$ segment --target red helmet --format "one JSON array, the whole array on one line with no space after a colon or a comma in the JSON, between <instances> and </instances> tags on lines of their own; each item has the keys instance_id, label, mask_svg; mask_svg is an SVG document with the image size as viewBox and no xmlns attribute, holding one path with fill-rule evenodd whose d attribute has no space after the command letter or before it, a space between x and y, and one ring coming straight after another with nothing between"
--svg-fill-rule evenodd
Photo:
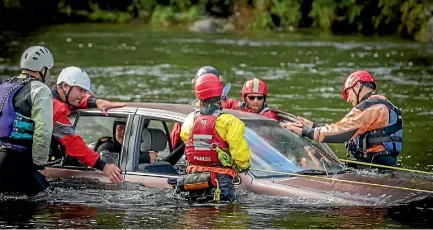
<instances>
[{"instance_id":1,"label":"red helmet","mask_svg":"<svg viewBox=\"0 0 433 230\"><path fill-rule=\"evenodd\" d=\"M206 74L204 74L198 77L195 82L194 85L195 94L198 99L203 100L210 98L217 97L221 97L223 89L223 87L222 83L217 75L210 73Z\"/></svg>"},{"instance_id":2,"label":"red helmet","mask_svg":"<svg viewBox=\"0 0 433 230\"><path fill-rule=\"evenodd\" d=\"M353 87L354 87L357 82L370 83L372 83L375 87L376 83L374 78L369 72L365 71L355 71L357 72L353 72L345 81L343 85L342 95L345 100L347 100L348 94L347 95L347 90Z\"/></svg>"},{"instance_id":3,"label":"red helmet","mask_svg":"<svg viewBox=\"0 0 433 230\"><path fill-rule=\"evenodd\" d=\"M242 88L242 97L244 98L246 95L251 94L262 94L265 96L267 96L268 92L268 88L265 82L257 78L253 78L245 82Z\"/></svg>"}]
</instances>

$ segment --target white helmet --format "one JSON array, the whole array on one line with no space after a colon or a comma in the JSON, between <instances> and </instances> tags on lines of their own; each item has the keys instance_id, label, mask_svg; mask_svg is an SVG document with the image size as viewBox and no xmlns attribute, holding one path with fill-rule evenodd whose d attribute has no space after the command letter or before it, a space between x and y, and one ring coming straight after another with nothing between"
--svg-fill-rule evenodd
<instances>
[{"instance_id":1,"label":"white helmet","mask_svg":"<svg viewBox=\"0 0 433 230\"><path fill-rule=\"evenodd\" d=\"M84 89L88 91L90 91L91 82L89 76L85 71L80 68L73 66L69 66L71 67L64 68L60 73L58 77L56 85L57 84L58 85L64 82L70 86L77 86Z\"/></svg>"},{"instance_id":2,"label":"white helmet","mask_svg":"<svg viewBox=\"0 0 433 230\"><path fill-rule=\"evenodd\" d=\"M21 69L25 69L37 72L42 70L45 66L49 69L53 68L54 62L54 61L52 53L47 48L40 46L33 46L24 51L21 58L20 65Z\"/></svg>"}]
</instances>

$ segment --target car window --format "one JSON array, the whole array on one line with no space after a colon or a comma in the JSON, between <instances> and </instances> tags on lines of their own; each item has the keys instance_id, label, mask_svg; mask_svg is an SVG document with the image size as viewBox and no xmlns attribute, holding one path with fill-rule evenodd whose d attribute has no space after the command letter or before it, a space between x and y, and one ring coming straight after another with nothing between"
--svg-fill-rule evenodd
<instances>
[{"instance_id":1,"label":"car window","mask_svg":"<svg viewBox=\"0 0 433 230\"><path fill-rule=\"evenodd\" d=\"M91 116L90 116L80 116L77 122L75 130L76 134L80 135L84 140L88 144L95 142L101 137L107 136L113 137L113 123L116 118L114 117Z\"/></svg>"},{"instance_id":2,"label":"car window","mask_svg":"<svg viewBox=\"0 0 433 230\"><path fill-rule=\"evenodd\" d=\"M329 172L338 172L344 170L336 159L338 158L333 154L331 155L322 151L310 142L285 129L280 127L276 122L268 120L243 120L246 125L245 136L250 148L253 152L252 157L252 167L255 168L281 172L288 172L292 173L310 169L325 170ZM262 172L258 172L254 175L263 174Z\"/></svg>"},{"instance_id":3,"label":"car window","mask_svg":"<svg viewBox=\"0 0 433 230\"><path fill-rule=\"evenodd\" d=\"M173 126L173 122L169 122L157 120L150 120L150 121L147 127L149 130L149 128L154 129L158 129L162 131L166 134L167 138L167 144L164 150L158 153L158 158L161 159L169 155L171 151L170 150L169 144L168 144L170 133L167 134L165 129L164 127L164 123L166 124L170 132Z\"/></svg>"}]
</instances>

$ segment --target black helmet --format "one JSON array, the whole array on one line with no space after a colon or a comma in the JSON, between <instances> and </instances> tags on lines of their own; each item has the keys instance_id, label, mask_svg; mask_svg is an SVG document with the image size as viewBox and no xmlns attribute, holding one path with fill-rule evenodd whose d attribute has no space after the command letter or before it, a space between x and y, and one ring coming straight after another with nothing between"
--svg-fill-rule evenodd
<instances>
[{"instance_id":1,"label":"black helmet","mask_svg":"<svg viewBox=\"0 0 433 230\"><path fill-rule=\"evenodd\" d=\"M194 83L197 78L198 77L202 75L210 73L214 74L219 77L220 77L218 70L214 67L210 66L204 66L202 67L197 71L195 76L192 80L192 83Z\"/></svg>"}]
</instances>

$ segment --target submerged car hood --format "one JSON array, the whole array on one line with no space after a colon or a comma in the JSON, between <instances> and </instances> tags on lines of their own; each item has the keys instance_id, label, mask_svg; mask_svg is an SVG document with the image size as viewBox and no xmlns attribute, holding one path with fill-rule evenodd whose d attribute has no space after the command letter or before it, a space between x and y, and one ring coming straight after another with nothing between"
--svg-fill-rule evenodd
<instances>
[{"instance_id":1,"label":"submerged car hood","mask_svg":"<svg viewBox=\"0 0 433 230\"><path fill-rule=\"evenodd\" d=\"M274 183L282 185L293 186L310 190L314 190L318 192L332 193L337 196L356 201L358 200L376 205L398 205L407 204L427 198L433 199L433 180L419 179L410 178L399 173L395 173L384 175L365 175L358 173L347 173L337 175L306 177L301 176L274 180Z\"/></svg>"}]
</instances>

